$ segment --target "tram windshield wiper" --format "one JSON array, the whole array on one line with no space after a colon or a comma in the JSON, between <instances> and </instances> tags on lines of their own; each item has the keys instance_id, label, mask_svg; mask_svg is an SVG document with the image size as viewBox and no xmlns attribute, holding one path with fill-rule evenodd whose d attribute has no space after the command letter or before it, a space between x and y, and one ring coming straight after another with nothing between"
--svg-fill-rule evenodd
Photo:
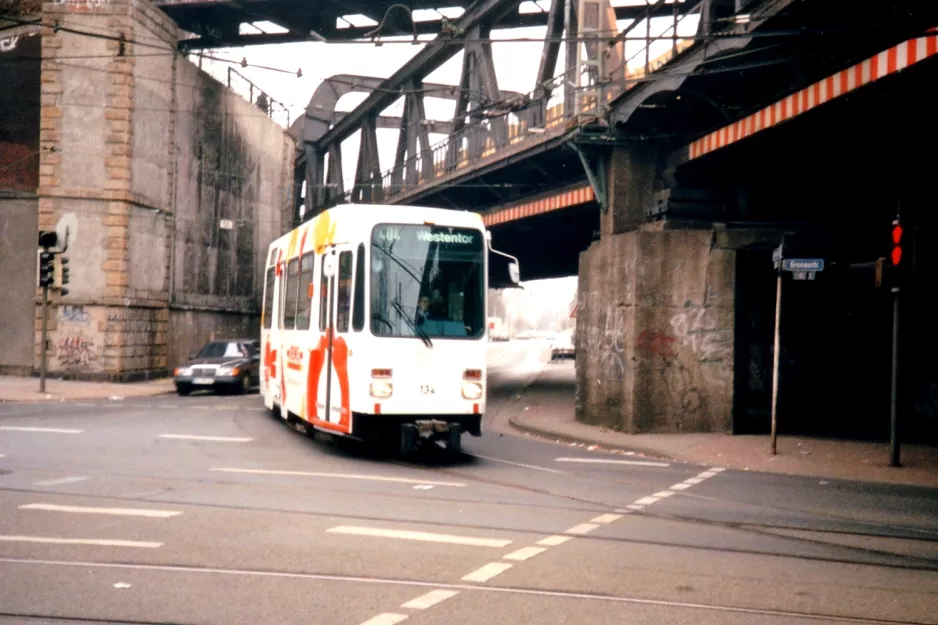
<instances>
[{"instance_id":1,"label":"tram windshield wiper","mask_svg":"<svg viewBox=\"0 0 938 625\"><path fill-rule=\"evenodd\" d=\"M404 320L416 335L429 347L433 346L432 342L426 331L419 327L412 321L404 310L401 304L396 299L391 301L392 306Z\"/></svg>"}]
</instances>

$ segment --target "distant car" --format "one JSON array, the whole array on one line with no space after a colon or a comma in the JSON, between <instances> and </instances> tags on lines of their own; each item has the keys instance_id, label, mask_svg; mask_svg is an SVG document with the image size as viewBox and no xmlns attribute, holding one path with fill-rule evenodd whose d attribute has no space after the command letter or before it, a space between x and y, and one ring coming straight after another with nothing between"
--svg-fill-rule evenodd
<instances>
[{"instance_id":1,"label":"distant car","mask_svg":"<svg viewBox=\"0 0 938 625\"><path fill-rule=\"evenodd\" d=\"M571 332L563 332L556 335L551 344L551 361L555 361L559 359L575 357L575 348L573 336Z\"/></svg>"},{"instance_id":2,"label":"distant car","mask_svg":"<svg viewBox=\"0 0 938 625\"><path fill-rule=\"evenodd\" d=\"M174 382L178 395L185 396L196 390L228 391L246 393L259 383L260 342L256 340L222 340L209 342L196 354L190 355L189 360L174 370Z\"/></svg>"}]
</instances>

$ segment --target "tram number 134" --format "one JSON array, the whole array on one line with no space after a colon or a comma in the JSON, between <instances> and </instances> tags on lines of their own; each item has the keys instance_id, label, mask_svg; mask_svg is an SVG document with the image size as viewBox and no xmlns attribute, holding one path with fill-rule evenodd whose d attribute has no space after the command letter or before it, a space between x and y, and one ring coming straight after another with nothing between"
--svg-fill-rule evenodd
<instances>
[{"instance_id":1,"label":"tram number 134","mask_svg":"<svg viewBox=\"0 0 938 625\"><path fill-rule=\"evenodd\" d=\"M431 395L435 394L435 390L432 386L428 385L421 385L420 388L421 393L425 395Z\"/></svg>"}]
</instances>

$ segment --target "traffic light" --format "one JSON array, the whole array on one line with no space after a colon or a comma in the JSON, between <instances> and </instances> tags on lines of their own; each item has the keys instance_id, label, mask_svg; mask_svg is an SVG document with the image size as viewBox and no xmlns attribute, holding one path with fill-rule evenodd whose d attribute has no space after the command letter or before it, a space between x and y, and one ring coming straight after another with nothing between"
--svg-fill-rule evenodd
<instances>
[{"instance_id":1,"label":"traffic light","mask_svg":"<svg viewBox=\"0 0 938 625\"><path fill-rule=\"evenodd\" d=\"M60 255L58 259L58 264L59 274L57 282L60 288L62 297L68 295L69 291L65 286L69 283L69 269L68 265L69 261L64 255Z\"/></svg>"},{"instance_id":2,"label":"traffic light","mask_svg":"<svg viewBox=\"0 0 938 625\"><path fill-rule=\"evenodd\" d=\"M901 262L903 254L903 247L904 243L903 238L903 228L899 220L897 219L892 222L891 239L892 243L890 255L891 265L894 267L898 267Z\"/></svg>"},{"instance_id":3,"label":"traffic light","mask_svg":"<svg viewBox=\"0 0 938 625\"><path fill-rule=\"evenodd\" d=\"M48 251L44 251L39 254L39 286L45 289L51 288L53 281L53 275L54 269L53 265L54 261L54 254Z\"/></svg>"}]
</instances>

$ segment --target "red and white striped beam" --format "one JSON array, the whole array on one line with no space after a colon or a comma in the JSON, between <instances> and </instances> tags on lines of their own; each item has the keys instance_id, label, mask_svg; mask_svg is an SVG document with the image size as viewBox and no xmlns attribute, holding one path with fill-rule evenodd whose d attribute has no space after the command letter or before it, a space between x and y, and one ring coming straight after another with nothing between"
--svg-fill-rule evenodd
<instances>
[{"instance_id":1,"label":"red and white striped beam","mask_svg":"<svg viewBox=\"0 0 938 625\"><path fill-rule=\"evenodd\" d=\"M814 108L877 80L898 72L938 53L938 35L931 35L907 40L855 65L817 82L725 127L718 129L688 145L688 159L692 160L729 145L802 114ZM932 28L929 33L938 31Z\"/></svg>"},{"instance_id":2,"label":"red and white striped beam","mask_svg":"<svg viewBox=\"0 0 938 625\"><path fill-rule=\"evenodd\" d=\"M488 213L483 216L483 221L487 228L496 225L585 203L595 199L594 191L589 184L585 184L551 196L523 203Z\"/></svg>"}]
</instances>

